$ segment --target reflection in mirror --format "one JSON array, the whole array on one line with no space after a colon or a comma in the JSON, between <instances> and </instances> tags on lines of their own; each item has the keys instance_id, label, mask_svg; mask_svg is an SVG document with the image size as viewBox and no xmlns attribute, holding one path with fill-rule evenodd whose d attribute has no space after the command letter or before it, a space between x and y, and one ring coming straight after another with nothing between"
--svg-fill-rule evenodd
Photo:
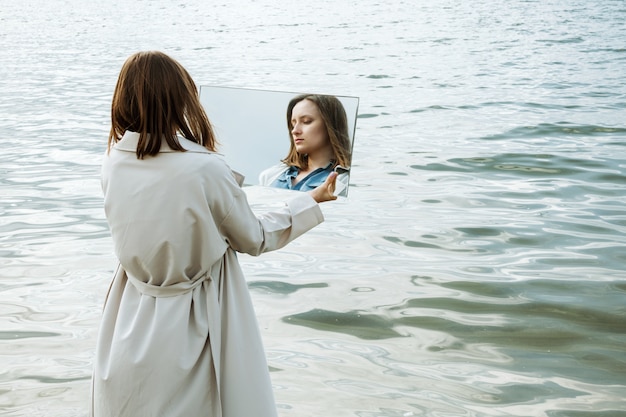
<instances>
[{"instance_id":1,"label":"reflection in mirror","mask_svg":"<svg viewBox=\"0 0 626 417\"><path fill-rule=\"evenodd\" d=\"M324 181L329 172L334 170L339 173L336 190L336 195L347 196L352 152L359 101L357 97L303 94L299 93L212 86L200 86L200 99L213 126L219 145L219 152L223 154L230 167L244 176L244 185L264 185L305 191ZM323 137L317 136L316 127L322 129Z\"/></svg>"}]
</instances>

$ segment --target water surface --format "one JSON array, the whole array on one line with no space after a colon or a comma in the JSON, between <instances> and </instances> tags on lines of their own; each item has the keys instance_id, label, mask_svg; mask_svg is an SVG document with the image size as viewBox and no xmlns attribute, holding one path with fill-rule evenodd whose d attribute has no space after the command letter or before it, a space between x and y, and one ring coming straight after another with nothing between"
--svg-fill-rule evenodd
<instances>
[{"instance_id":1,"label":"water surface","mask_svg":"<svg viewBox=\"0 0 626 417\"><path fill-rule=\"evenodd\" d=\"M513 1L366 2L300 4L263 0L236 7L227 3L149 1L89 3L74 0L0 2L0 269L0 413L7 416L87 416L92 362L101 306L115 264L99 186L99 167L107 136L111 94L123 59L137 50L159 49L182 61L199 84L340 94L361 97L350 198L324 205L325 223L280 251L257 258L241 256L259 318L281 417L327 415L336 417L479 416L610 417L625 415L626 371L626 147L626 48L626 7L622 1ZM256 211L270 208L279 196L257 188L247 190Z\"/></svg>"}]
</instances>

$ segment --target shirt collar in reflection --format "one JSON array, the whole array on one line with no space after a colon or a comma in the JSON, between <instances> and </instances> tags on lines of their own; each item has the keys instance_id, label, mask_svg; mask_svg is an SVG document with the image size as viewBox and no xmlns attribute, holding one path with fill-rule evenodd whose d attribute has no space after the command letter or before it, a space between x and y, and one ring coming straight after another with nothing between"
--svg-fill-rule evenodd
<instances>
[{"instance_id":1,"label":"shirt collar in reflection","mask_svg":"<svg viewBox=\"0 0 626 417\"><path fill-rule=\"evenodd\" d=\"M295 184L293 183L299 172L298 168L294 166L289 167L270 185L277 188L307 191L315 188L323 183L327 177L329 173L333 171L333 162L331 161L325 168L317 168Z\"/></svg>"}]
</instances>

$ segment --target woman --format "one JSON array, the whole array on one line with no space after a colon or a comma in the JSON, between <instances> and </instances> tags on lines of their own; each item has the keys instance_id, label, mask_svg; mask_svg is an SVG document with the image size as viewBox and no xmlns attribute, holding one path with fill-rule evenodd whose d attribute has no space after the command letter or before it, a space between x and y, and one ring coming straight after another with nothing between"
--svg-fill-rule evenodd
<instances>
[{"instance_id":1,"label":"woman","mask_svg":"<svg viewBox=\"0 0 626 417\"><path fill-rule=\"evenodd\" d=\"M291 138L289 153L282 163L260 173L259 184L280 188L306 191L311 190L323 183L331 171L338 172L337 187L336 191L337 195L346 196L349 178L349 169L351 157L351 145L345 108L335 96L303 94L294 98L289 102L287 110L287 123Z\"/></svg>"},{"instance_id":2,"label":"woman","mask_svg":"<svg viewBox=\"0 0 626 417\"><path fill-rule=\"evenodd\" d=\"M119 264L105 302L97 345L93 381L92 417L190 416L233 417L252 416L275 417L276 413L267 365L249 293L235 251L256 255L281 247L324 220L317 203L333 199L335 177L330 177L323 185L288 202L283 209L257 218L252 212L242 191L225 162L215 152L215 139L210 122L200 104L196 86L187 71L176 61L161 52L141 52L131 56L122 67L113 97L109 144L102 168L105 211Z\"/></svg>"}]
</instances>

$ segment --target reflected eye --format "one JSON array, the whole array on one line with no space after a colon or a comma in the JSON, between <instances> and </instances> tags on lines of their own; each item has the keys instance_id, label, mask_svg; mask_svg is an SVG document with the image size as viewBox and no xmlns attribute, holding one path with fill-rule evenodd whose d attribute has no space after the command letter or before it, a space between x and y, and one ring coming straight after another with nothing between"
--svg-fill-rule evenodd
<instances>
[{"instance_id":1,"label":"reflected eye","mask_svg":"<svg viewBox=\"0 0 626 417\"><path fill-rule=\"evenodd\" d=\"M308 125L314 122L314 119L306 118L301 118L303 119L293 120L291 123L291 127L292 131L295 127L295 126L299 124L304 125Z\"/></svg>"}]
</instances>

